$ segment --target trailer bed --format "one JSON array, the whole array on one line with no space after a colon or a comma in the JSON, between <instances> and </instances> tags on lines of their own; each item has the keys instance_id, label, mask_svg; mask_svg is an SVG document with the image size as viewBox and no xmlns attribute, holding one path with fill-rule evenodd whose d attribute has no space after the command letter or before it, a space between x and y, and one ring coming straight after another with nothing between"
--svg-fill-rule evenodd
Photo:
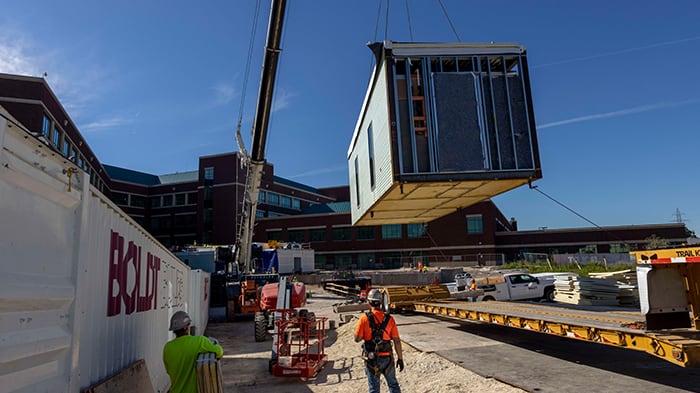
<instances>
[{"instance_id":1,"label":"trailer bed","mask_svg":"<svg viewBox=\"0 0 700 393\"><path fill-rule=\"evenodd\" d=\"M401 309L408 309L418 312L443 316L484 323L489 323L586 341L643 351L684 367L700 367L700 332L689 329L671 329L659 331L645 330L644 319L641 313L612 307L586 307L556 304L544 304L529 302L469 302L445 300L408 301L399 302Z\"/></svg>"}]
</instances>

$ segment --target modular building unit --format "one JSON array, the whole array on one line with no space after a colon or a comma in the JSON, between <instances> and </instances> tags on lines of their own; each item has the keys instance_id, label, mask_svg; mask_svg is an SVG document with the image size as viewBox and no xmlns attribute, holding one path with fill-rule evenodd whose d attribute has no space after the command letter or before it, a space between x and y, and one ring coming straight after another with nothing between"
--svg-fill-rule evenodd
<instances>
[{"instance_id":1,"label":"modular building unit","mask_svg":"<svg viewBox=\"0 0 700 393\"><path fill-rule=\"evenodd\" d=\"M168 331L170 315L179 310L188 311L198 332L204 332L208 315L209 272L193 272L91 184L89 175L13 119L0 107L0 273L0 392L79 392L114 375L140 360L144 359L151 385L158 392L166 392L170 383L162 362L162 346L175 335Z\"/></svg>"},{"instance_id":2,"label":"modular building unit","mask_svg":"<svg viewBox=\"0 0 700 393\"><path fill-rule=\"evenodd\" d=\"M387 41L370 45L376 56L376 64L354 132L348 153L353 225L372 225L428 222L435 219L540 178L541 173L525 48L516 44L404 43Z\"/></svg>"},{"instance_id":3,"label":"modular building unit","mask_svg":"<svg viewBox=\"0 0 700 393\"><path fill-rule=\"evenodd\" d=\"M265 272L270 272L274 271L281 274L304 273L309 273L314 271L314 265L315 253L313 249L293 248L280 248L278 249L267 249L263 250L263 268Z\"/></svg>"}]
</instances>

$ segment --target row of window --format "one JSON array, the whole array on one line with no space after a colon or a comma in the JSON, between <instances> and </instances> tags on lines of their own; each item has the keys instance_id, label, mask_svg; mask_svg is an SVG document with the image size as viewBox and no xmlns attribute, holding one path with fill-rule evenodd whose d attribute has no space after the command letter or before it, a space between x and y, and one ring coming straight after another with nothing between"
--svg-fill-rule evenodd
<instances>
[{"instance_id":1,"label":"row of window","mask_svg":"<svg viewBox=\"0 0 700 393\"><path fill-rule=\"evenodd\" d=\"M352 233L354 228L355 240L375 240L375 226L361 226L359 227L334 227L331 231L331 241L348 241L352 240ZM302 243L303 242L322 242L327 241L327 232L326 228L315 228L310 230L303 229L297 230L289 229L287 232L288 239L285 241ZM402 224L388 224L381 226L381 239L402 239ZM481 215L471 215L466 217L467 234L483 234L483 219ZM411 224L406 224L406 234L407 238L420 238L426 236L425 225L421 223L415 223ZM272 231L267 231L267 240L273 240L284 241L281 230L276 230Z\"/></svg>"},{"instance_id":2,"label":"row of window","mask_svg":"<svg viewBox=\"0 0 700 393\"><path fill-rule=\"evenodd\" d=\"M301 202L299 199L267 191L259 191L258 203L266 203L269 205L279 206L285 208L289 208L297 210L301 210Z\"/></svg>"},{"instance_id":3,"label":"row of window","mask_svg":"<svg viewBox=\"0 0 700 393\"><path fill-rule=\"evenodd\" d=\"M375 226L362 226L360 227L335 227L331 229L331 237L332 241L348 241L352 240L354 228L354 235L356 240L375 240ZM318 242L327 241L327 232L326 228L315 228L307 230L305 229L295 230L291 229L287 231L288 242ZM381 239L398 239L402 238L402 224L389 224L381 226ZM419 238L425 236L425 226L422 224L407 224L407 238ZM268 240L273 240L284 241L281 230L267 231L267 236ZM308 240L306 239L308 232Z\"/></svg>"},{"instance_id":4,"label":"row of window","mask_svg":"<svg viewBox=\"0 0 700 393\"><path fill-rule=\"evenodd\" d=\"M154 196L150 197L151 204L151 208L162 208L174 206L195 205L197 204L197 192L190 192L188 193L183 193L167 194L159 196Z\"/></svg>"},{"instance_id":5,"label":"row of window","mask_svg":"<svg viewBox=\"0 0 700 393\"><path fill-rule=\"evenodd\" d=\"M68 136L48 115L44 113L42 121L42 134L46 139L60 154L74 163L81 169L90 174L90 182L102 192L104 192L104 184L98 175L96 175L94 169L88 164L88 160L81 154L76 145L72 142Z\"/></svg>"},{"instance_id":6,"label":"row of window","mask_svg":"<svg viewBox=\"0 0 700 393\"><path fill-rule=\"evenodd\" d=\"M188 228L192 228L196 226L196 214L181 214L173 216L166 216L150 217L150 230L169 229L173 228L177 229Z\"/></svg>"},{"instance_id":7,"label":"row of window","mask_svg":"<svg viewBox=\"0 0 700 393\"><path fill-rule=\"evenodd\" d=\"M151 208L156 208L176 206L195 205L197 204L197 192L192 192L188 193L180 193L149 197ZM118 192L112 192L112 200L118 205L125 206L129 206L141 208L145 208L147 199L145 196Z\"/></svg>"}]
</instances>

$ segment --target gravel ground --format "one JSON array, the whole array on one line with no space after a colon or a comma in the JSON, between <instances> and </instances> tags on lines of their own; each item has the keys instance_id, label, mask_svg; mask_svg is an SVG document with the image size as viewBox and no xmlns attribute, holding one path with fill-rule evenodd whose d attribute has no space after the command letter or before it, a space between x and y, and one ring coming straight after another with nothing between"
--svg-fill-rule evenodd
<instances>
[{"instance_id":1,"label":"gravel ground","mask_svg":"<svg viewBox=\"0 0 700 393\"><path fill-rule=\"evenodd\" d=\"M353 332L357 319L353 318L350 322L328 332L325 352L328 356L328 362L316 377L308 379L273 377L268 371L268 363L272 344L271 340L263 342L254 342L254 327L252 319L229 323L210 323L206 335L218 338L224 348L224 357L221 362L225 392L312 392L317 393L346 392L351 393L367 391L367 380L364 370L364 363L360 356L360 344L354 342ZM403 342L406 369L397 374L403 393L432 392L482 392L486 391L495 393L524 391L490 378L485 378L433 353L421 352L411 347L410 342ZM307 288L313 294L306 307L309 311L313 311L317 317L325 317L338 322L338 315L333 312L333 305L344 299L315 287ZM382 379L382 391L389 391Z\"/></svg>"}]
</instances>

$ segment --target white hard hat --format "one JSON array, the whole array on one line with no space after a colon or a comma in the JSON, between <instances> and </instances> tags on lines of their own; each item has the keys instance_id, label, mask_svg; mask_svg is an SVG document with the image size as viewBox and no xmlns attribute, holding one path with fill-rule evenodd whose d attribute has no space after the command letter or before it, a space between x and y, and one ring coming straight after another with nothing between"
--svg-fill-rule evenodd
<instances>
[{"instance_id":1,"label":"white hard hat","mask_svg":"<svg viewBox=\"0 0 700 393\"><path fill-rule=\"evenodd\" d=\"M185 328L190 325L191 319L188 314L184 311L177 311L171 316L169 331L177 331Z\"/></svg>"},{"instance_id":2,"label":"white hard hat","mask_svg":"<svg viewBox=\"0 0 700 393\"><path fill-rule=\"evenodd\" d=\"M367 301L371 303L376 303L374 302L381 303L383 300L381 290L374 288L369 291L369 292L367 296Z\"/></svg>"}]
</instances>

